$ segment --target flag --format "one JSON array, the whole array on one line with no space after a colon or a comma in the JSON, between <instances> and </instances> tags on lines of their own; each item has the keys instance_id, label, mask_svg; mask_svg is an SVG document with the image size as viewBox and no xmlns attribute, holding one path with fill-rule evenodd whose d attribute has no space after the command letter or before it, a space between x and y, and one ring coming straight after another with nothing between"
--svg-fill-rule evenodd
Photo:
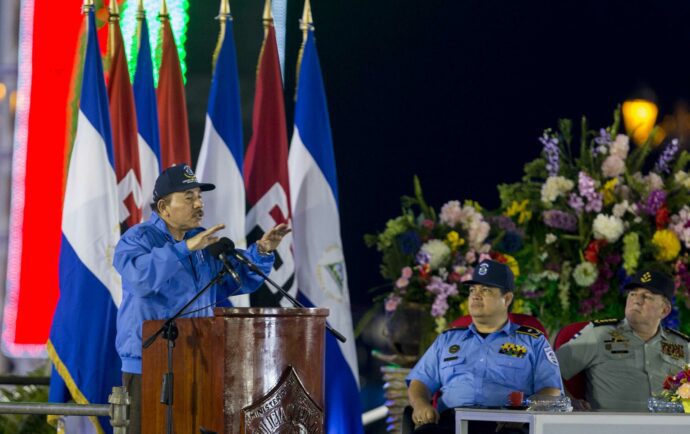
<instances>
[{"instance_id":1,"label":"flag","mask_svg":"<svg viewBox=\"0 0 690 434\"><path fill-rule=\"evenodd\" d=\"M84 32L84 20L74 7L49 0L22 0L18 13L18 65L15 128L12 161L10 196L11 200L8 233L7 273L3 311L2 351L10 357L45 357L45 343L48 339L52 316L58 299L58 265L63 185L65 144L70 131L72 116L76 114L78 102L72 85L73 73L82 69L76 68L78 48Z\"/></svg>"},{"instance_id":2,"label":"flag","mask_svg":"<svg viewBox=\"0 0 690 434\"><path fill-rule=\"evenodd\" d=\"M196 172L199 179L215 184L216 189L211 195L215 198L204 207L205 222L207 226L223 223L227 226L220 234L230 237L240 247L245 246L245 195L242 171L244 149L238 75L232 21L230 17L221 13L221 33L219 37L219 47L209 97L204 135L198 159Z\"/></svg>"},{"instance_id":3,"label":"flag","mask_svg":"<svg viewBox=\"0 0 690 434\"><path fill-rule=\"evenodd\" d=\"M148 218L152 212L149 205L152 201L155 181L161 170L161 161L157 103L153 75L153 66L147 21L143 9L139 9L139 48L133 85L133 90L136 109L141 176L142 206L142 214L144 219Z\"/></svg>"},{"instance_id":4,"label":"flag","mask_svg":"<svg viewBox=\"0 0 690 434\"><path fill-rule=\"evenodd\" d=\"M142 221L142 206L141 175L135 105L129 74L123 39L119 23L117 3L113 1L111 5L111 17L109 24L108 50L111 61L109 71L109 80L107 86L112 130L113 148L115 160L115 171L118 183L119 213L119 219L123 232L128 228Z\"/></svg>"},{"instance_id":5,"label":"flag","mask_svg":"<svg viewBox=\"0 0 690 434\"><path fill-rule=\"evenodd\" d=\"M253 134L248 147L244 163L245 186L248 208L246 223L248 244L257 240L267 231L277 224L289 221L290 216L288 171L287 166L288 147L286 122L279 62L274 28L270 23L267 27L258 66L253 113ZM296 292L294 277L294 262L292 252L292 235L288 234L283 240L275 253L276 257L271 274L272 279L289 291L294 296ZM284 300L281 294L264 284L261 289L250 295L252 305L271 306L291 306L288 300Z\"/></svg>"},{"instance_id":6,"label":"flag","mask_svg":"<svg viewBox=\"0 0 690 434\"><path fill-rule=\"evenodd\" d=\"M358 385L358 371L346 271L341 239L338 206L338 195L335 160L324 88L312 29L309 29L304 47L298 78L295 121L288 162L290 178L295 265L299 294L305 305L329 308L328 323L346 337L347 343L338 342L330 333L326 335L325 394L326 432L330 434L342 433L352 434L363 433Z\"/></svg>"},{"instance_id":7,"label":"flag","mask_svg":"<svg viewBox=\"0 0 690 434\"><path fill-rule=\"evenodd\" d=\"M175 164L185 163L191 166L190 146L184 86L180 64L176 46L165 4L165 0L163 0L160 17L161 23L162 40L161 44L162 50L157 93L157 103L159 118L159 123L161 158L161 166L162 170Z\"/></svg>"},{"instance_id":8,"label":"flag","mask_svg":"<svg viewBox=\"0 0 690 434\"><path fill-rule=\"evenodd\" d=\"M72 148L67 150L68 164L63 206L62 231L59 265L59 281L60 295L54 315L47 347L48 354L58 375L53 375L48 399L54 402L71 398L80 403L106 403L112 387L121 384L121 364L115 348L116 314L121 298L121 286L119 276L112 266L112 258L115 246L119 239L118 202L109 113L102 63L97 44L94 12L88 9L88 31L84 61L76 135ZM113 432L106 418L91 419L98 432Z\"/></svg>"}]
</instances>

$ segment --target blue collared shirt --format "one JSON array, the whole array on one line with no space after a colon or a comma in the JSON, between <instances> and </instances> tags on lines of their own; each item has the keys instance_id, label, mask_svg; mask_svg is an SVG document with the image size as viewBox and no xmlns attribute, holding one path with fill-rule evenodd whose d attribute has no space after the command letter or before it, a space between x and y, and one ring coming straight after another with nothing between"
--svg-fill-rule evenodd
<instances>
[{"instance_id":1,"label":"blue collared shirt","mask_svg":"<svg viewBox=\"0 0 690 434\"><path fill-rule=\"evenodd\" d=\"M123 296L117 315L116 348L122 361L122 372L141 374L142 336L142 324L144 320L167 319L173 315L220 272L223 266L219 260L213 257L205 250L190 251L187 247L186 240L201 232L204 228L196 228L187 232L182 241L174 240L165 223L155 212L148 220L132 227L123 235L116 247L114 257L114 267L122 276ZM227 276L219 283L208 290L186 309L191 312L183 317L201 317L213 315L213 304L233 295L250 293L257 289L263 281L261 277L253 273L233 258L228 259L240 275L242 286L238 287L234 280ZM243 254L266 274L270 272L275 255L259 255L255 243Z\"/></svg>"},{"instance_id":2,"label":"blue collared shirt","mask_svg":"<svg viewBox=\"0 0 690 434\"><path fill-rule=\"evenodd\" d=\"M407 377L408 385L411 380L419 380L433 393L440 389L442 394L438 402L438 410L442 411L448 408L476 406L496 407L506 405L509 394L513 391L522 391L526 397L542 389L549 387L562 389L562 383L557 359L547 340L540 332L508 322L502 329L483 338L478 332L474 324L467 328L449 330L440 335L415 366Z\"/></svg>"}]
</instances>

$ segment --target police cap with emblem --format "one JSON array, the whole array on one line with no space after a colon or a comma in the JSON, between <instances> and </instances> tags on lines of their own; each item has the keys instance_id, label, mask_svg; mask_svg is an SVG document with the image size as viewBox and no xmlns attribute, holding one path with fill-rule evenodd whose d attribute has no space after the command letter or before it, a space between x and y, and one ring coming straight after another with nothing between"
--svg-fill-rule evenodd
<instances>
[{"instance_id":1,"label":"police cap with emblem","mask_svg":"<svg viewBox=\"0 0 690 434\"><path fill-rule=\"evenodd\" d=\"M160 174L156 180L154 188L153 197L154 203L169 194L176 192L180 192L199 187L201 191L209 191L215 189L215 185L208 183L199 183L192 169L186 164L180 165L174 165L166 169Z\"/></svg>"},{"instance_id":2,"label":"police cap with emblem","mask_svg":"<svg viewBox=\"0 0 690 434\"><path fill-rule=\"evenodd\" d=\"M664 296L668 299L671 300L673 296L675 286L673 280L668 276L662 273L654 271L638 271L624 287L627 290L637 288L644 288L656 294Z\"/></svg>"},{"instance_id":3,"label":"police cap with emblem","mask_svg":"<svg viewBox=\"0 0 690 434\"><path fill-rule=\"evenodd\" d=\"M511 292L515 290L514 281L514 276L511 270L507 265L491 260L484 260L474 269L471 280L462 283L466 285L477 284L500 288L504 292Z\"/></svg>"}]
</instances>

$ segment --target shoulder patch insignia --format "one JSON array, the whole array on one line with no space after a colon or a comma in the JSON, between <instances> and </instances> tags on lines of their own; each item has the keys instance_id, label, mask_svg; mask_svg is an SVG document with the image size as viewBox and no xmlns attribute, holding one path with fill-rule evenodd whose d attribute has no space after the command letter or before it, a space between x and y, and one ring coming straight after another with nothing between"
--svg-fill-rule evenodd
<instances>
[{"instance_id":1,"label":"shoulder patch insignia","mask_svg":"<svg viewBox=\"0 0 690 434\"><path fill-rule=\"evenodd\" d=\"M537 338L543 335L543 333L539 330L535 328L527 326L520 326L516 331L516 333L519 333L529 335L535 338Z\"/></svg>"},{"instance_id":2,"label":"shoulder patch insignia","mask_svg":"<svg viewBox=\"0 0 690 434\"><path fill-rule=\"evenodd\" d=\"M593 320L592 323L594 327L609 325L615 325L617 324L622 320L613 318L611 318L607 319Z\"/></svg>"},{"instance_id":3,"label":"shoulder patch insignia","mask_svg":"<svg viewBox=\"0 0 690 434\"><path fill-rule=\"evenodd\" d=\"M445 333L446 333L454 331L463 331L468 329L468 327L455 327L453 328L447 329L442 332Z\"/></svg>"},{"instance_id":4,"label":"shoulder patch insignia","mask_svg":"<svg viewBox=\"0 0 690 434\"><path fill-rule=\"evenodd\" d=\"M685 340L690 342L690 336L687 335L677 330L670 328L668 328L664 329L668 332L680 337L684 339Z\"/></svg>"}]
</instances>

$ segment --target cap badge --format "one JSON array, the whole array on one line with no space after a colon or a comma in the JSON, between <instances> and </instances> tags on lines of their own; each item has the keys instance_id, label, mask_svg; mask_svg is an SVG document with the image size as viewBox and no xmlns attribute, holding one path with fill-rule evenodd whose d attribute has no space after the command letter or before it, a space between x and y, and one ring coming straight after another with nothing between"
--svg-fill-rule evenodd
<instances>
[{"instance_id":1,"label":"cap badge","mask_svg":"<svg viewBox=\"0 0 690 434\"><path fill-rule=\"evenodd\" d=\"M478 275L479 275L483 276L487 274L489 268L489 264L487 263L483 263L479 265L478 271Z\"/></svg>"},{"instance_id":2,"label":"cap badge","mask_svg":"<svg viewBox=\"0 0 690 434\"><path fill-rule=\"evenodd\" d=\"M189 179L192 179L196 181L196 179L195 175L193 171L190 166L185 165L184 168L184 176Z\"/></svg>"},{"instance_id":3,"label":"cap badge","mask_svg":"<svg viewBox=\"0 0 690 434\"><path fill-rule=\"evenodd\" d=\"M645 272L641 277L640 281L643 283L647 283L651 281L652 279L651 273L649 272Z\"/></svg>"}]
</instances>

